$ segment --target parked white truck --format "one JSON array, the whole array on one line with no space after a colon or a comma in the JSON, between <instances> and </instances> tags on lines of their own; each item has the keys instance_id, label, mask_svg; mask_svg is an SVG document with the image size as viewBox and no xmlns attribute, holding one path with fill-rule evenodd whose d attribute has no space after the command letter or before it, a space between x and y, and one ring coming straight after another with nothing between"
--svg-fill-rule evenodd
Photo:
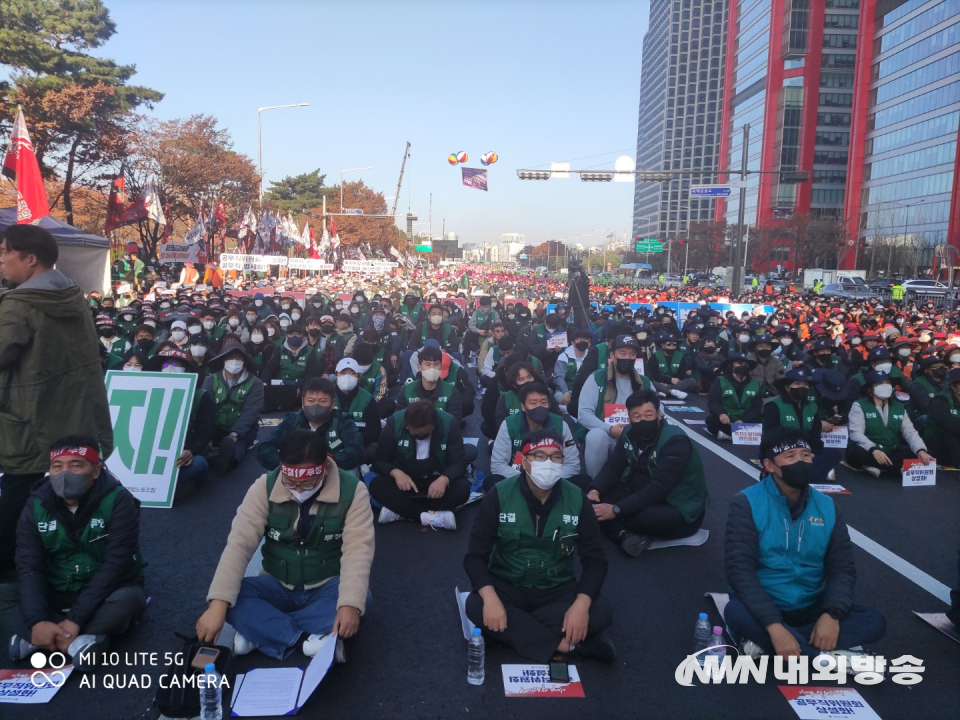
<instances>
[{"instance_id":1,"label":"parked white truck","mask_svg":"<svg viewBox=\"0 0 960 720\"><path fill-rule=\"evenodd\" d=\"M803 286L811 289L818 280L822 281L824 285L827 285L835 283L857 285L865 285L866 270L832 270L813 268L803 270Z\"/></svg>"}]
</instances>

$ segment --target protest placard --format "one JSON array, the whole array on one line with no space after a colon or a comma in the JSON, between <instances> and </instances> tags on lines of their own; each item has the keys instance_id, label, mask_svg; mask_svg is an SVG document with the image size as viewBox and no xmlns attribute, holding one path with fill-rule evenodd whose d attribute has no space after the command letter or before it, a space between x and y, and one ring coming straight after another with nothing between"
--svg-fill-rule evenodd
<instances>
[{"instance_id":1,"label":"protest placard","mask_svg":"<svg viewBox=\"0 0 960 720\"><path fill-rule=\"evenodd\" d=\"M852 493L841 485L833 484L811 484L810 487L823 493L828 494L841 494L850 495Z\"/></svg>"},{"instance_id":2,"label":"protest placard","mask_svg":"<svg viewBox=\"0 0 960 720\"><path fill-rule=\"evenodd\" d=\"M42 704L50 702L58 691L62 687L73 670L73 665L67 665L59 668L30 669L0 669L0 703L19 704Z\"/></svg>"},{"instance_id":3,"label":"protest placard","mask_svg":"<svg viewBox=\"0 0 960 720\"><path fill-rule=\"evenodd\" d=\"M857 691L851 688L843 688L804 686L780 686L779 688L800 720L814 720L826 718L843 718L849 720L881 720Z\"/></svg>"},{"instance_id":4,"label":"protest placard","mask_svg":"<svg viewBox=\"0 0 960 720\"><path fill-rule=\"evenodd\" d=\"M569 683L556 683L550 681L549 665L533 665L505 664L501 666L505 693L505 697L585 697L577 669L575 665L568 665Z\"/></svg>"},{"instance_id":5,"label":"protest placard","mask_svg":"<svg viewBox=\"0 0 960 720\"><path fill-rule=\"evenodd\" d=\"M642 376L645 374L645 368L644 359L638 357L635 361L634 367L637 373Z\"/></svg>"},{"instance_id":6,"label":"protest placard","mask_svg":"<svg viewBox=\"0 0 960 720\"><path fill-rule=\"evenodd\" d=\"M334 269L333 263L327 263L319 259L303 258L290 258L288 262L288 268L292 270L330 271Z\"/></svg>"},{"instance_id":7,"label":"protest placard","mask_svg":"<svg viewBox=\"0 0 960 720\"><path fill-rule=\"evenodd\" d=\"M925 465L918 459L907 459L903 461L902 484L903 487L926 486L931 486L936 484L936 473L937 467L935 461Z\"/></svg>"},{"instance_id":8,"label":"protest placard","mask_svg":"<svg viewBox=\"0 0 960 720\"><path fill-rule=\"evenodd\" d=\"M106 387L114 433L115 452L110 456L109 468L125 487L147 507L172 507L179 469L175 464L183 449L198 376L192 373L177 374L153 372L132 373L113 370L106 374Z\"/></svg>"},{"instance_id":9,"label":"protest placard","mask_svg":"<svg viewBox=\"0 0 960 720\"><path fill-rule=\"evenodd\" d=\"M341 267L343 272L356 273L375 273L390 272L398 267L398 263L387 261L353 260L344 260Z\"/></svg>"},{"instance_id":10,"label":"protest placard","mask_svg":"<svg viewBox=\"0 0 960 720\"><path fill-rule=\"evenodd\" d=\"M181 241L170 240L165 242L160 243L157 254L159 262L165 264L190 261L196 263L201 262L205 257L205 248L202 242L191 244Z\"/></svg>"},{"instance_id":11,"label":"protest placard","mask_svg":"<svg viewBox=\"0 0 960 720\"><path fill-rule=\"evenodd\" d=\"M733 445L742 445L759 446L761 443L762 429L762 425L758 423L734 423L732 426L733 433L732 440Z\"/></svg>"},{"instance_id":12,"label":"protest placard","mask_svg":"<svg viewBox=\"0 0 960 720\"><path fill-rule=\"evenodd\" d=\"M613 426L623 424L629 424L629 417L627 412L626 405L606 403L604 406L604 420L606 424Z\"/></svg>"},{"instance_id":13,"label":"protest placard","mask_svg":"<svg viewBox=\"0 0 960 720\"><path fill-rule=\"evenodd\" d=\"M846 449L848 445L848 430L847 426L835 426L831 432L825 432L820 435L825 448L842 449Z\"/></svg>"},{"instance_id":14,"label":"protest placard","mask_svg":"<svg viewBox=\"0 0 960 720\"><path fill-rule=\"evenodd\" d=\"M568 345L567 335L566 332L556 332L548 335L546 339L546 345L547 349L564 350Z\"/></svg>"}]
</instances>

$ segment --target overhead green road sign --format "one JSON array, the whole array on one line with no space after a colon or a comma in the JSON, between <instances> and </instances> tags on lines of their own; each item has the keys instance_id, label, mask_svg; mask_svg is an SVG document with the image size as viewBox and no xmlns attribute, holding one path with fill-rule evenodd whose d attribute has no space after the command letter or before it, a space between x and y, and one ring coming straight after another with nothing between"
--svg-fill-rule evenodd
<instances>
[{"instance_id":1,"label":"overhead green road sign","mask_svg":"<svg viewBox=\"0 0 960 720\"><path fill-rule=\"evenodd\" d=\"M428 244L416 245L414 250L418 252L432 253L432 243L426 243Z\"/></svg>"},{"instance_id":2,"label":"overhead green road sign","mask_svg":"<svg viewBox=\"0 0 960 720\"><path fill-rule=\"evenodd\" d=\"M635 252L662 252L663 250L664 243L655 238L648 238L644 239L636 239Z\"/></svg>"}]
</instances>

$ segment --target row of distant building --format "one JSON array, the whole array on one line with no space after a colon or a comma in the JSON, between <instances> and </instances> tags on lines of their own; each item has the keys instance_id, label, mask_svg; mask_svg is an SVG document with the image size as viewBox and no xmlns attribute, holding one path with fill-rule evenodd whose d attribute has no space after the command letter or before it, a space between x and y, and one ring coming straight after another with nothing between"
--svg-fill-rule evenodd
<instances>
[{"instance_id":1,"label":"row of distant building","mask_svg":"<svg viewBox=\"0 0 960 720\"><path fill-rule=\"evenodd\" d=\"M876 241L925 245L960 244L960 155L957 148L960 123L960 0L651 0L649 29L643 40L637 167L646 170L740 170L744 124L749 124L748 169L766 172L747 179L745 225L767 228L797 213L839 218L859 241L841 249L834 260L840 267L852 268L857 250ZM661 183L636 183L634 203L633 237L683 238L691 222L725 219L735 225L739 216L736 190L729 200L689 199L689 185L717 183L715 174L704 172ZM806 171L810 179L801 183L782 183L774 171ZM793 269L789 246L776 251L769 262Z\"/></svg>"}]
</instances>

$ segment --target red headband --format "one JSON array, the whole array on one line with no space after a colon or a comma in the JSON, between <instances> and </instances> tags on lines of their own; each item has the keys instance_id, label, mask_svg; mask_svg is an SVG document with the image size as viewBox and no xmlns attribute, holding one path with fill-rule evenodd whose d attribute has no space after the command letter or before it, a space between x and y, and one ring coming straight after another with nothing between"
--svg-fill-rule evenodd
<instances>
[{"instance_id":1,"label":"red headband","mask_svg":"<svg viewBox=\"0 0 960 720\"><path fill-rule=\"evenodd\" d=\"M551 438L545 438L535 443L527 443L522 447L521 452L524 455L535 449L551 447L562 450L562 448L556 441Z\"/></svg>"},{"instance_id":2,"label":"red headband","mask_svg":"<svg viewBox=\"0 0 960 720\"><path fill-rule=\"evenodd\" d=\"M290 466L285 464L281 464L281 471L289 478L295 480L303 480L322 475L325 469L326 462L312 467L301 468Z\"/></svg>"},{"instance_id":3,"label":"red headband","mask_svg":"<svg viewBox=\"0 0 960 720\"><path fill-rule=\"evenodd\" d=\"M59 457L64 456L78 457L95 464L100 462L100 458L99 454L93 447L87 446L77 446L62 448L51 452L51 462Z\"/></svg>"}]
</instances>

